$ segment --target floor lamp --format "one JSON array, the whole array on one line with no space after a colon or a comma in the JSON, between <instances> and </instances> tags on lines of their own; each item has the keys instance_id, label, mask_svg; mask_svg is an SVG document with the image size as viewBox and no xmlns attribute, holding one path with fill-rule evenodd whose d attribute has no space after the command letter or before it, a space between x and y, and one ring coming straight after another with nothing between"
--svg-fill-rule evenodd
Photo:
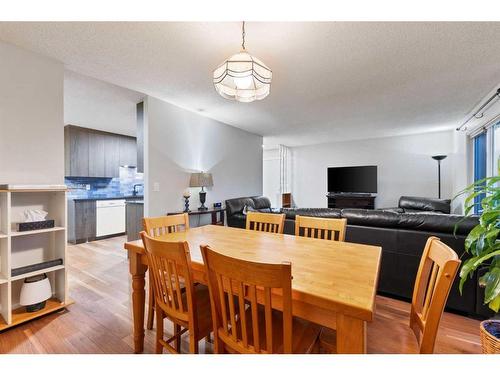
<instances>
[{"instance_id":1,"label":"floor lamp","mask_svg":"<svg viewBox=\"0 0 500 375\"><path fill-rule=\"evenodd\" d=\"M438 162L438 198L441 199L441 161L445 159L448 156L446 155L436 155L431 157Z\"/></svg>"}]
</instances>

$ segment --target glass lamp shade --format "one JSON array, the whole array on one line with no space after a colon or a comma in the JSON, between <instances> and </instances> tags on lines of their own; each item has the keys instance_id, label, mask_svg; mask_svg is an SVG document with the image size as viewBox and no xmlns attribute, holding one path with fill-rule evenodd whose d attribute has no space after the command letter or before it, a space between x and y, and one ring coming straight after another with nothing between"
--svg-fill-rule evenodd
<instances>
[{"instance_id":1,"label":"glass lamp shade","mask_svg":"<svg viewBox=\"0 0 500 375\"><path fill-rule=\"evenodd\" d=\"M217 92L224 98L244 102L250 102L263 99L269 95L272 76L272 71L260 60L244 50L231 56L216 69L213 74L213 81Z\"/></svg>"},{"instance_id":2,"label":"glass lamp shade","mask_svg":"<svg viewBox=\"0 0 500 375\"><path fill-rule=\"evenodd\" d=\"M22 286L20 297L20 305L24 306L28 306L33 305L46 301L52 297L52 293L51 286L49 280L46 275L41 275L28 278L26 278Z\"/></svg>"}]
</instances>

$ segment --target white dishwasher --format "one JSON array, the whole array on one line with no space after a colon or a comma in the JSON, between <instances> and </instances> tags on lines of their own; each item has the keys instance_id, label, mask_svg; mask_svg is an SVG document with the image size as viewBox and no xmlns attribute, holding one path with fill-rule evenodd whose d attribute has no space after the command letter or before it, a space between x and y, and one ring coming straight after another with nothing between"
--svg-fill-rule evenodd
<instances>
[{"instance_id":1,"label":"white dishwasher","mask_svg":"<svg viewBox=\"0 0 500 375\"><path fill-rule=\"evenodd\" d=\"M126 221L125 200L119 199L114 200L98 200L96 203L96 236L99 237L123 233L126 231Z\"/></svg>"}]
</instances>

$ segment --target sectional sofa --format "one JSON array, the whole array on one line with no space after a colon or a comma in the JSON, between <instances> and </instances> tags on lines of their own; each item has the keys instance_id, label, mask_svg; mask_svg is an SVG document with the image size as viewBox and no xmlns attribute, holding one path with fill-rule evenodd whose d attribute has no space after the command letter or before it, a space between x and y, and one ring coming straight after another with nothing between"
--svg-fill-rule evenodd
<instances>
[{"instance_id":1,"label":"sectional sofa","mask_svg":"<svg viewBox=\"0 0 500 375\"><path fill-rule=\"evenodd\" d=\"M411 299L417 270L425 243L429 236L436 236L455 250L462 260L468 259L468 255L464 253L464 242L467 235L478 222L477 217L466 217L450 214L450 201L416 197L403 197L399 201L398 207L371 210L359 209L311 208L292 208L278 210L286 215L284 233L294 235L296 215L347 219L346 241L381 246L382 250L382 261L378 289L378 293L406 300ZM482 305L483 292L477 285L476 277L466 283L462 296L458 290L458 276L448 298L447 309L474 317L487 317L490 311ZM272 209L269 199L265 197L243 197L225 200L228 226L245 228L246 211L277 212ZM456 224L458 228L454 234Z\"/></svg>"}]
</instances>

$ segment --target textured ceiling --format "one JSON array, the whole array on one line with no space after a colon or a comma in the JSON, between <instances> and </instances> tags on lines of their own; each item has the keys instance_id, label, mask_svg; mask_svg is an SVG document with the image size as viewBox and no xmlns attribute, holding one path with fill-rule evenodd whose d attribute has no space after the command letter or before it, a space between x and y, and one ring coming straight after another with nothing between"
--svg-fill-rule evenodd
<instances>
[{"instance_id":1,"label":"textured ceiling","mask_svg":"<svg viewBox=\"0 0 500 375\"><path fill-rule=\"evenodd\" d=\"M4 23L0 25L0 39L60 60L70 70L160 98L234 126L265 136L265 144L301 145L338 140L366 138L442 130L455 127L478 101L500 82L500 51L497 47L500 34L500 23L353 23L331 22L297 23L248 23L246 29L246 48L265 62L274 71L270 96L262 101L246 104L228 101L216 94L211 81L212 70L228 56L240 50L240 23L179 23L169 22L147 23Z\"/></svg>"}]
</instances>

